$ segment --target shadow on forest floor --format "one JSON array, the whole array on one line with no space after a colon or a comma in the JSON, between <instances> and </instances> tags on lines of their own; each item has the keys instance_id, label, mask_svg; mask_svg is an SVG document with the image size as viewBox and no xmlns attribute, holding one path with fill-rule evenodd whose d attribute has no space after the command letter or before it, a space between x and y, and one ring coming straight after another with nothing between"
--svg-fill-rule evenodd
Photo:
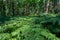
<instances>
[{"instance_id":1,"label":"shadow on forest floor","mask_svg":"<svg viewBox=\"0 0 60 40\"><path fill-rule=\"evenodd\" d=\"M0 25L5 23L5 21L9 21L11 17L6 17L0 16Z\"/></svg>"}]
</instances>

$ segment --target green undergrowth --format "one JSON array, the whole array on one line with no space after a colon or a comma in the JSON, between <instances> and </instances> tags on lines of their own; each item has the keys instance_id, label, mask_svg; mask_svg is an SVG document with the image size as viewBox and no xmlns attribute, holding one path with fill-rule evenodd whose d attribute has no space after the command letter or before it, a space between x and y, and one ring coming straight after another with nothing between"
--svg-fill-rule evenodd
<instances>
[{"instance_id":1,"label":"green undergrowth","mask_svg":"<svg viewBox=\"0 0 60 40\"><path fill-rule=\"evenodd\" d=\"M0 40L60 40L60 38L59 38L54 34L52 32L56 33L60 32L59 27L60 24L58 20L60 19L59 16L55 15L42 15L38 17L16 17L10 18L10 20L9 21L5 21L5 23L4 24L0 26ZM57 21L58 24L56 24Z\"/></svg>"}]
</instances>

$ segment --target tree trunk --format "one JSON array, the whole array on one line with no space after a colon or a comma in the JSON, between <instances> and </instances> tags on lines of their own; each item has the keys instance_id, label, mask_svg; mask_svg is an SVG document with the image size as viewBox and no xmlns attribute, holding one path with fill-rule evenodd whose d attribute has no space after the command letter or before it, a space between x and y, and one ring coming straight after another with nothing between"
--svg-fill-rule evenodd
<instances>
[{"instance_id":1,"label":"tree trunk","mask_svg":"<svg viewBox=\"0 0 60 40\"><path fill-rule=\"evenodd\" d=\"M50 0L48 0L46 6L46 11L45 11L47 15L49 10L48 11L49 8L49 4Z\"/></svg>"}]
</instances>

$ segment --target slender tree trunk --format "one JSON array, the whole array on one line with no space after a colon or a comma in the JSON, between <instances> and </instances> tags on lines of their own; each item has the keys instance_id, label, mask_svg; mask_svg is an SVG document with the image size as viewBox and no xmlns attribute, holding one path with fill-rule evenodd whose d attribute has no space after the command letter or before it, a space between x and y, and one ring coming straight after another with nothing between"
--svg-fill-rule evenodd
<instances>
[{"instance_id":1,"label":"slender tree trunk","mask_svg":"<svg viewBox=\"0 0 60 40\"><path fill-rule=\"evenodd\" d=\"M48 11L49 7L49 4L50 0L47 0L46 8L46 12L45 10L46 14L47 14L49 10Z\"/></svg>"}]
</instances>

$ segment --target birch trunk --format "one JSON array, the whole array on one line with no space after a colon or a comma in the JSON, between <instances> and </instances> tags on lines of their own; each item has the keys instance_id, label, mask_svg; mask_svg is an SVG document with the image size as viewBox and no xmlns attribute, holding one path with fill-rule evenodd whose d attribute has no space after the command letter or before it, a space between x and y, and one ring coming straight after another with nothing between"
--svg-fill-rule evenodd
<instances>
[{"instance_id":1,"label":"birch trunk","mask_svg":"<svg viewBox=\"0 0 60 40\"><path fill-rule=\"evenodd\" d=\"M46 6L46 12L45 10L46 14L48 14L49 8L49 4L50 0L48 0Z\"/></svg>"}]
</instances>

